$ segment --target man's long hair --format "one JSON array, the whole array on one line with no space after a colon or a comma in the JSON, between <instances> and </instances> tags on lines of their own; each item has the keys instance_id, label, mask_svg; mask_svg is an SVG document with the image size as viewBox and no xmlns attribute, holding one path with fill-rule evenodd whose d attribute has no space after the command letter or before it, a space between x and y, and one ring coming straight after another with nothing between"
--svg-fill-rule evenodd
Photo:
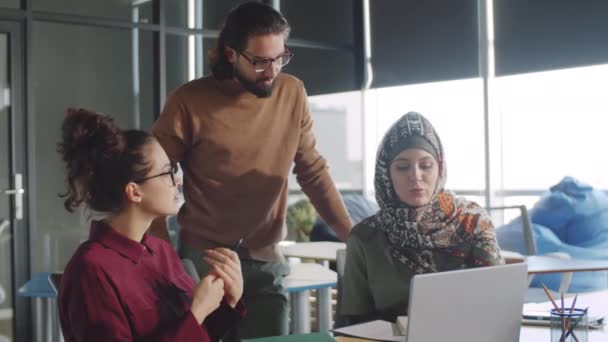
<instances>
[{"instance_id":1,"label":"man's long hair","mask_svg":"<svg viewBox=\"0 0 608 342\"><path fill-rule=\"evenodd\" d=\"M225 52L226 47L230 47L239 52L243 51L246 47L247 43L249 37L257 35L276 34L283 34L285 39L287 39L290 31L290 27L286 19L277 11L273 8L260 2L246 2L233 9L226 18L224 26L219 35L216 46L209 51L209 59L212 72L215 78L219 80L227 79L233 77L233 65L229 62Z\"/></svg>"}]
</instances>

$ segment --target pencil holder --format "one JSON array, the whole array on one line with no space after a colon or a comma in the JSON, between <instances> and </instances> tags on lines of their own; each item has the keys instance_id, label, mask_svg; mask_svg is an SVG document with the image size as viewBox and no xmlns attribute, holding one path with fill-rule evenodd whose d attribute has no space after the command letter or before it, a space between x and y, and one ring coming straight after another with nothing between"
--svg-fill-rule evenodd
<instances>
[{"instance_id":1,"label":"pencil holder","mask_svg":"<svg viewBox=\"0 0 608 342\"><path fill-rule=\"evenodd\" d=\"M588 319L587 310L574 308L574 309L565 308L564 310L551 310L551 317L550 321L551 327L551 342L588 342Z\"/></svg>"}]
</instances>

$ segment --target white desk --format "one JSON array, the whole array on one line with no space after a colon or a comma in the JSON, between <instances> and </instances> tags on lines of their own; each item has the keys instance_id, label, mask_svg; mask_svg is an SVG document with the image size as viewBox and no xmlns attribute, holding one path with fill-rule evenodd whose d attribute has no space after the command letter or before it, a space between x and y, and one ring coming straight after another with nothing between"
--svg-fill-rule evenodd
<instances>
[{"instance_id":1,"label":"white desk","mask_svg":"<svg viewBox=\"0 0 608 342\"><path fill-rule=\"evenodd\" d=\"M331 288L337 286L337 273L316 263L300 263L290 265L291 269L290 275L286 279L286 286L290 295L291 309L294 331L294 333L309 333L311 329L310 326L310 290L317 290L318 295L317 300L317 319L320 332L326 332L330 330L332 326Z\"/></svg>"},{"instance_id":2,"label":"white desk","mask_svg":"<svg viewBox=\"0 0 608 342\"><path fill-rule=\"evenodd\" d=\"M554 273L573 272L596 271L608 271L608 260L580 259L561 259L549 256L545 256L541 255L524 257L516 253L511 254L521 256L528 264L528 274ZM346 249L346 244L341 242L301 242L279 247L281 251L286 257L295 257L305 259L311 259L318 262L331 261L336 261L336 254L337 250ZM502 251L505 255L510 256L509 251Z\"/></svg>"},{"instance_id":3,"label":"white desk","mask_svg":"<svg viewBox=\"0 0 608 342\"><path fill-rule=\"evenodd\" d=\"M337 287L337 274L328 268L330 261L336 261L337 250L346 248L346 244L337 242L303 242L280 246L280 250L285 257L308 259L314 260L320 264L294 264L288 279L288 289L291 298L294 327L294 333L305 333L310 332L310 316L308 299L310 295L310 290L317 289L317 310L319 331L326 332L332 328L331 287Z\"/></svg>"},{"instance_id":4,"label":"white desk","mask_svg":"<svg viewBox=\"0 0 608 342\"><path fill-rule=\"evenodd\" d=\"M528 264L528 273L533 274L556 273L571 272L604 271L608 270L608 260L582 259L572 258L574 259L561 259L553 257L539 255L537 256L527 256L525 259Z\"/></svg>"},{"instance_id":5,"label":"white desk","mask_svg":"<svg viewBox=\"0 0 608 342\"><path fill-rule=\"evenodd\" d=\"M279 247L285 257L293 257L305 259L311 259L324 265L328 266L329 261L336 261L336 254L338 250L346 248L346 244L341 242L302 242Z\"/></svg>"}]
</instances>

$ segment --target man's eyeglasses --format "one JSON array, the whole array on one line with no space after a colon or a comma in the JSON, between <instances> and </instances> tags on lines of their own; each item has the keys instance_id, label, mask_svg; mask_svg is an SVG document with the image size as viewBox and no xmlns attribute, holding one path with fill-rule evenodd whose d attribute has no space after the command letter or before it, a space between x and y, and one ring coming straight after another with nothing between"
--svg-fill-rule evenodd
<instances>
[{"instance_id":1,"label":"man's eyeglasses","mask_svg":"<svg viewBox=\"0 0 608 342\"><path fill-rule=\"evenodd\" d=\"M170 176L172 183L173 186L176 186L177 184L175 180L175 175L177 172L177 167L171 167L173 168L169 171L163 172L162 173L147 177L137 180L133 181L136 183L142 183L151 179L168 175Z\"/></svg>"},{"instance_id":2,"label":"man's eyeglasses","mask_svg":"<svg viewBox=\"0 0 608 342\"><path fill-rule=\"evenodd\" d=\"M248 56L242 51L237 52L244 57L247 61L253 65L255 72L260 73L264 71L272 64L276 62L280 66L278 67L283 67L288 64L295 54L291 52L285 47L285 52L277 57L275 58L255 58Z\"/></svg>"}]
</instances>

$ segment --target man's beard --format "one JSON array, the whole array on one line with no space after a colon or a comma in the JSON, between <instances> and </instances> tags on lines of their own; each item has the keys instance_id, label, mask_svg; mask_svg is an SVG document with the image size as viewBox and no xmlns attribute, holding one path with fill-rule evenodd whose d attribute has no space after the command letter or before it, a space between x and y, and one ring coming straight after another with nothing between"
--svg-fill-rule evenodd
<instances>
[{"instance_id":1,"label":"man's beard","mask_svg":"<svg viewBox=\"0 0 608 342\"><path fill-rule=\"evenodd\" d=\"M234 74L237 79L244 88L258 97L263 98L270 97L272 93L274 86L274 80L271 85L267 87L260 87L255 83L262 81L268 80L271 78L263 79L259 79L255 81L251 81L245 78L245 76L240 73L237 68L234 68Z\"/></svg>"}]
</instances>

